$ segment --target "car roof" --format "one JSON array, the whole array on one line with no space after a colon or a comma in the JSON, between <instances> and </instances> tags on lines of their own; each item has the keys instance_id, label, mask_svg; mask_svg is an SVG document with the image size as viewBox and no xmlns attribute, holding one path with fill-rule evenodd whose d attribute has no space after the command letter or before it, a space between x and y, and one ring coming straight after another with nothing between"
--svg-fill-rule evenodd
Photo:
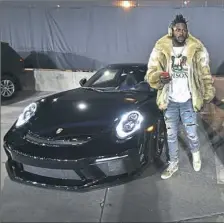
<instances>
[{"instance_id":1,"label":"car roof","mask_svg":"<svg viewBox=\"0 0 224 223\"><path fill-rule=\"evenodd\" d=\"M116 69L134 67L146 68L147 66L147 64L143 63L117 63L115 64L110 64L106 67L110 68L114 68Z\"/></svg>"}]
</instances>

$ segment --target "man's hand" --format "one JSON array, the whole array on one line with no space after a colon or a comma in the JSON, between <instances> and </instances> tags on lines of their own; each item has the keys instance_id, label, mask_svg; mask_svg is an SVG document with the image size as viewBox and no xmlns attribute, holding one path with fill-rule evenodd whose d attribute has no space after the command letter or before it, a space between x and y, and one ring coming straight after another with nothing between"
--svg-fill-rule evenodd
<instances>
[{"instance_id":1,"label":"man's hand","mask_svg":"<svg viewBox=\"0 0 224 223\"><path fill-rule=\"evenodd\" d=\"M171 78L168 72L162 72L160 76L160 79L163 84L166 84L170 82L171 80Z\"/></svg>"}]
</instances>

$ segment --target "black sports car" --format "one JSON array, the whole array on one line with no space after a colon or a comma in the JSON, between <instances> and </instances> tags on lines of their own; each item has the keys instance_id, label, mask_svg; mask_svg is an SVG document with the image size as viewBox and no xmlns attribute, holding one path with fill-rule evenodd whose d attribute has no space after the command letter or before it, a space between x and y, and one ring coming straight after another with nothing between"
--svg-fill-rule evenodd
<instances>
[{"instance_id":1,"label":"black sports car","mask_svg":"<svg viewBox=\"0 0 224 223\"><path fill-rule=\"evenodd\" d=\"M8 158L6 168L9 176L12 180L38 186L77 190L119 181L137 173L147 164L151 163L161 155L164 143L164 122L162 113L158 109L156 103L156 90L152 89L144 80L147 68L146 64L113 64L105 67L96 72L89 80L83 79L80 82L81 87L45 97L28 105L4 137L4 148Z\"/></svg>"}]
</instances>

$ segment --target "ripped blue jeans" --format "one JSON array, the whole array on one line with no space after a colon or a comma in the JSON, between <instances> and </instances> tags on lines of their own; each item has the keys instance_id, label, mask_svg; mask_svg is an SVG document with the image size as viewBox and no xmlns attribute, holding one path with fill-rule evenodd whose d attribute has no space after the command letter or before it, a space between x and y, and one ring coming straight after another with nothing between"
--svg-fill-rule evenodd
<instances>
[{"instance_id":1,"label":"ripped blue jeans","mask_svg":"<svg viewBox=\"0 0 224 223\"><path fill-rule=\"evenodd\" d=\"M171 162L174 161L178 161L178 137L179 125L180 121L181 121L185 130L188 141L190 152L195 152L199 151L199 138L197 132L197 114L193 109L192 101L191 99L186 102L182 103L179 103L170 101L168 106L166 110L164 112L164 117L166 125L169 154L169 159Z\"/></svg>"}]
</instances>

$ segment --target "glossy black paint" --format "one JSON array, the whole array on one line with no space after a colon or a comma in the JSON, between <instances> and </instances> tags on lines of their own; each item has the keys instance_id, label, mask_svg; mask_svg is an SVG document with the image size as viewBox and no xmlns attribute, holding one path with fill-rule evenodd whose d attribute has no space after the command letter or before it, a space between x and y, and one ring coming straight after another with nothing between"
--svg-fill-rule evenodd
<instances>
[{"instance_id":1,"label":"glossy black paint","mask_svg":"<svg viewBox=\"0 0 224 223\"><path fill-rule=\"evenodd\" d=\"M156 105L156 93L145 83L137 84L135 90L118 90L120 89L98 87L90 88L89 83L94 80L98 73L96 73L83 87L52 95L38 101L38 107L35 116L30 119L28 123L21 127L16 128L14 124L4 137L4 146L8 159L6 166L9 175L12 180L39 186L77 190L95 186L121 179L124 177L130 176L139 171L147 162L152 161L160 154L163 145L161 141L164 128L164 124L162 115ZM145 119L140 130L130 137L122 141L117 137L115 129L123 113L134 110L139 110ZM44 177L37 173L28 172L23 168L27 165L37 167L50 169L71 170L75 171L79 179L72 179L54 178L50 176ZM118 81L123 68L145 69L145 65L133 64L116 64L107 67L118 70ZM154 130L150 132L145 131L150 126L154 126ZM59 128L63 129L60 133L56 133Z\"/></svg>"}]
</instances>

